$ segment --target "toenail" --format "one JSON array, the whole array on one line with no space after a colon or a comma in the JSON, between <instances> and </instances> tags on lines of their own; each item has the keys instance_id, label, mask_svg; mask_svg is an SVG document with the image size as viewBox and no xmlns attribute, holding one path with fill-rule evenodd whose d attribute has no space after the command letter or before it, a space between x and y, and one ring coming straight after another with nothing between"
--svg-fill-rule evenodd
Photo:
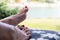
<instances>
[{"instance_id":1,"label":"toenail","mask_svg":"<svg viewBox=\"0 0 60 40\"><path fill-rule=\"evenodd\" d=\"M24 27L24 25L20 25L23 27Z\"/></svg>"},{"instance_id":2,"label":"toenail","mask_svg":"<svg viewBox=\"0 0 60 40\"><path fill-rule=\"evenodd\" d=\"M27 6L24 7L27 8Z\"/></svg>"}]
</instances>

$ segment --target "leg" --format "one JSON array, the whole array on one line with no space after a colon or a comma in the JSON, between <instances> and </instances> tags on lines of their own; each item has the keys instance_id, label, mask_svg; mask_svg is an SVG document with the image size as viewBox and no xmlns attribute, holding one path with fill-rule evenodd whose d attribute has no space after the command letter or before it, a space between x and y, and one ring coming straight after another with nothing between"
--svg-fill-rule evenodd
<instances>
[{"instance_id":1,"label":"leg","mask_svg":"<svg viewBox=\"0 0 60 40\"><path fill-rule=\"evenodd\" d=\"M17 27L15 27L11 25L9 25L5 23L0 22L0 40L26 40L27 39L27 35L29 37L27 34L27 33L24 32L26 31L21 30Z\"/></svg>"},{"instance_id":2,"label":"leg","mask_svg":"<svg viewBox=\"0 0 60 40\"><path fill-rule=\"evenodd\" d=\"M18 27L19 29L24 31L27 35L26 40L28 40L29 39L31 35L29 29L23 25L19 26L18 24Z\"/></svg>"},{"instance_id":3,"label":"leg","mask_svg":"<svg viewBox=\"0 0 60 40\"><path fill-rule=\"evenodd\" d=\"M15 15L13 15L9 17L5 18L1 20L0 21L3 22L16 26L16 25L24 20L25 20L26 16L26 12L28 11L28 8L26 7L22 9Z\"/></svg>"}]
</instances>

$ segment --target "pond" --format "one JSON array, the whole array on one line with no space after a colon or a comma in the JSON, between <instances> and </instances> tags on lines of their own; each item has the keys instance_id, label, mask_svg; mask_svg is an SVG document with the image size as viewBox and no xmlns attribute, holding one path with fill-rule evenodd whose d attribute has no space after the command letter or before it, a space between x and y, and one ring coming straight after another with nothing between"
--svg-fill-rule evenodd
<instances>
[{"instance_id":1,"label":"pond","mask_svg":"<svg viewBox=\"0 0 60 40\"><path fill-rule=\"evenodd\" d=\"M30 7L28 13L27 14L27 18L60 18L60 8L58 7L53 8L51 7Z\"/></svg>"}]
</instances>

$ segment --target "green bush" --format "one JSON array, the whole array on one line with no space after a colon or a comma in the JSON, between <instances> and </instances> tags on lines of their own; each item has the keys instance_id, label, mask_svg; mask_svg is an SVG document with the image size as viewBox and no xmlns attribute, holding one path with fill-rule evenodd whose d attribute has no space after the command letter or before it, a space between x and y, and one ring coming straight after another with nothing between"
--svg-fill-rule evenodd
<instances>
[{"instance_id":1,"label":"green bush","mask_svg":"<svg viewBox=\"0 0 60 40\"><path fill-rule=\"evenodd\" d=\"M17 13L18 9L18 7L13 7L15 8L11 7L10 7L6 4L8 3L1 2L0 5L0 19L7 17L11 15L13 15Z\"/></svg>"}]
</instances>

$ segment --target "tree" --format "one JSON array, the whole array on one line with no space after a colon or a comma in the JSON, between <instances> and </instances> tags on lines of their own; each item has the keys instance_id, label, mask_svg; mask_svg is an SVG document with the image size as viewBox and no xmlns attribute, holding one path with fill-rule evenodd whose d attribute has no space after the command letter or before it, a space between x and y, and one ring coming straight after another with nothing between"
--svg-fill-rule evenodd
<instances>
[{"instance_id":1,"label":"tree","mask_svg":"<svg viewBox=\"0 0 60 40\"><path fill-rule=\"evenodd\" d=\"M22 0L13 0L17 3L18 3Z\"/></svg>"},{"instance_id":2,"label":"tree","mask_svg":"<svg viewBox=\"0 0 60 40\"><path fill-rule=\"evenodd\" d=\"M47 0L44 2L49 3L54 3L54 0Z\"/></svg>"},{"instance_id":3,"label":"tree","mask_svg":"<svg viewBox=\"0 0 60 40\"><path fill-rule=\"evenodd\" d=\"M32 2L30 1L35 2L40 2L44 3L46 1L44 0L26 0L28 1Z\"/></svg>"},{"instance_id":4,"label":"tree","mask_svg":"<svg viewBox=\"0 0 60 40\"><path fill-rule=\"evenodd\" d=\"M18 9L18 7L13 7L15 8L11 9L12 7L7 6L7 1L1 1L0 4L0 19L4 18L17 13Z\"/></svg>"}]
</instances>

